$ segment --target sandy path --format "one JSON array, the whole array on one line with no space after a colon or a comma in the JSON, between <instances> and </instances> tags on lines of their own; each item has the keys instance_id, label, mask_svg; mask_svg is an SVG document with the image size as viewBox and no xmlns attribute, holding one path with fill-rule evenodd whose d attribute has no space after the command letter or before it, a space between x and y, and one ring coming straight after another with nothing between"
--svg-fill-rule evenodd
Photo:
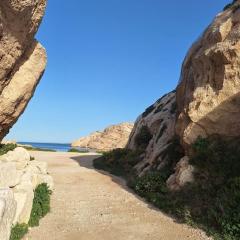
<instances>
[{"instance_id":1,"label":"sandy path","mask_svg":"<svg viewBox=\"0 0 240 240\"><path fill-rule=\"evenodd\" d=\"M51 213L42 220L39 227L31 229L30 232L25 239L32 240L203 240L207 239L204 234L198 231L177 223L173 220L150 206L125 188L124 183L121 179L98 172L92 168L92 161L95 156L80 156L80 154L68 153L59 153L33 152L34 157L39 160L48 162L50 174L54 177L55 185L55 190L52 199L52 206Z\"/></svg>"}]
</instances>

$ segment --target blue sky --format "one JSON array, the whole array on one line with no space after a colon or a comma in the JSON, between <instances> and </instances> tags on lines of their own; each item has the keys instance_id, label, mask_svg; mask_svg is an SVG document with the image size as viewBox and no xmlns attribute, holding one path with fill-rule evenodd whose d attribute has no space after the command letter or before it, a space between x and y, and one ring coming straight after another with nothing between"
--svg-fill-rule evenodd
<instances>
[{"instance_id":1,"label":"blue sky","mask_svg":"<svg viewBox=\"0 0 240 240\"><path fill-rule=\"evenodd\" d=\"M183 59L188 49L214 17L230 0L203 0L199 1L189 0L173 0L169 1L153 0L74 0L63 1L49 0L46 14L36 38L46 47L48 54L48 66L39 86L27 109L17 123L11 130L7 138L22 141L55 142L69 142L93 131L101 129L111 124L134 120L147 107L165 93L174 89L178 81Z\"/></svg>"}]
</instances>

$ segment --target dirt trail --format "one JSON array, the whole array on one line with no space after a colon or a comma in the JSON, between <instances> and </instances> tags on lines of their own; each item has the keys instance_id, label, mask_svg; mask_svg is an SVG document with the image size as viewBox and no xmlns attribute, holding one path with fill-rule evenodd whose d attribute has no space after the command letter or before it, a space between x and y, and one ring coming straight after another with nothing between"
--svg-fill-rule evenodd
<instances>
[{"instance_id":1,"label":"dirt trail","mask_svg":"<svg viewBox=\"0 0 240 240\"><path fill-rule=\"evenodd\" d=\"M55 185L55 190L52 199L52 206L51 213L42 219L39 227L31 229L25 239L32 240L203 240L208 239L202 232L190 228L185 225L179 224L159 211L150 206L126 188L123 180L113 176L104 174L97 171L92 167L92 160L97 156L83 156L79 154L69 153L61 153L33 152L32 154L37 160L46 161L49 165L49 172L54 177Z\"/></svg>"}]
</instances>

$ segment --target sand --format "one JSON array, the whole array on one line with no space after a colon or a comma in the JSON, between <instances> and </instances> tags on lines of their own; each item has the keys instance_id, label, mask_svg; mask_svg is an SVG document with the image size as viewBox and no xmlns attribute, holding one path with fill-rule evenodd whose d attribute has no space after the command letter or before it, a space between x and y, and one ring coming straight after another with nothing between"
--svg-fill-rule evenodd
<instances>
[{"instance_id":1,"label":"sand","mask_svg":"<svg viewBox=\"0 0 240 240\"><path fill-rule=\"evenodd\" d=\"M51 212L45 218L41 220L39 227L31 229L24 240L126 240L204 240L208 239L203 232L178 223L173 219L167 216L147 203L126 187L124 180L103 172L99 172L92 167L92 161L96 156L74 153L32 152L32 155L38 160L47 162L49 166L49 172L53 176L55 183L55 188L51 202Z\"/></svg>"}]
</instances>

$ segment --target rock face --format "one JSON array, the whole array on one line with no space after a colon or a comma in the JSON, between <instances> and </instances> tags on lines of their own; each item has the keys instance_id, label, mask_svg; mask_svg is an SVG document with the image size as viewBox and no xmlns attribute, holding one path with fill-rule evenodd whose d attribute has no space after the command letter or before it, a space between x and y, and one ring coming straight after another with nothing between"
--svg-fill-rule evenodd
<instances>
[{"instance_id":1,"label":"rock face","mask_svg":"<svg viewBox=\"0 0 240 240\"><path fill-rule=\"evenodd\" d=\"M126 146L128 139L133 127L133 124L129 123L121 123L123 124L115 125L111 126L107 128L102 132L98 131L93 133L86 137L81 138L78 140L72 143L73 148L74 147L80 147L98 150L101 151L107 151L118 148L123 148Z\"/></svg>"},{"instance_id":2,"label":"rock face","mask_svg":"<svg viewBox=\"0 0 240 240\"><path fill-rule=\"evenodd\" d=\"M46 0L29 0L25 1L7 0L1 0L0 3L0 141L7 134L9 130L17 120L24 110L29 101L33 95L35 89L44 71L46 64L46 54L45 49L33 38L36 32L43 16L46 5Z\"/></svg>"},{"instance_id":3,"label":"rock face","mask_svg":"<svg viewBox=\"0 0 240 240\"><path fill-rule=\"evenodd\" d=\"M189 158L186 156L185 156L178 162L175 168L175 173L171 175L167 181L167 186L172 190L178 190L182 187L187 183L190 183L194 181L194 167L189 164Z\"/></svg>"},{"instance_id":4,"label":"rock face","mask_svg":"<svg viewBox=\"0 0 240 240\"><path fill-rule=\"evenodd\" d=\"M216 16L212 24L206 30L196 43L192 46L185 59L183 65L180 83L177 89L177 99L179 115L177 121L177 125L176 130L181 139L183 144L186 146L194 142L199 135L204 137L209 135L218 134L231 137L240 135L240 113L239 109L240 101L240 12L240 1L236 1L234 5L230 8Z\"/></svg>"},{"instance_id":5,"label":"rock face","mask_svg":"<svg viewBox=\"0 0 240 240\"><path fill-rule=\"evenodd\" d=\"M146 125L151 133L152 137L147 146L144 154L143 159L136 167L137 172L142 175L149 170L153 169L159 169L164 166L167 160L167 150L169 146L174 138L175 134L176 106L176 96L175 92L171 92L160 99L154 104L147 109L143 114L139 116L136 122L128 142L127 148L136 151L138 148L138 144L136 140L138 135L143 127Z\"/></svg>"},{"instance_id":6,"label":"rock face","mask_svg":"<svg viewBox=\"0 0 240 240\"><path fill-rule=\"evenodd\" d=\"M159 101L149 108L137 119L127 147L132 150L136 150L136 137L139 133L143 125L147 125L153 136L148 145L142 159L135 167L139 175L145 174L148 170L161 170L166 163L170 161L170 152L166 150L171 142L176 138L180 140L184 155L175 160L175 174L171 175L167 182L169 188L173 190L177 190L189 182L193 181L194 168L188 163L189 147L199 136L206 137L217 134L226 137L240 136L240 112L239 108L240 102L240 0L237 0L228 8L217 16L205 31L201 37L195 42L189 51L183 63L180 81L175 93L171 93L165 96ZM172 114L171 105L177 108Z\"/></svg>"},{"instance_id":7,"label":"rock face","mask_svg":"<svg viewBox=\"0 0 240 240\"><path fill-rule=\"evenodd\" d=\"M12 190L8 188L1 188L0 191L0 236L0 240L8 240L10 237L11 230L12 224L14 220L15 215L17 206L14 197L14 195Z\"/></svg>"},{"instance_id":8,"label":"rock face","mask_svg":"<svg viewBox=\"0 0 240 240\"><path fill-rule=\"evenodd\" d=\"M32 207L34 195L34 191L37 186L42 183L46 183L52 191L53 187L53 180L51 176L47 172L47 163L41 162L35 160L31 161L28 151L18 146L15 150L11 151L4 155L0 156L0 240L9 240L10 233L11 227L17 223L25 223L27 224L30 218Z\"/></svg>"}]
</instances>

